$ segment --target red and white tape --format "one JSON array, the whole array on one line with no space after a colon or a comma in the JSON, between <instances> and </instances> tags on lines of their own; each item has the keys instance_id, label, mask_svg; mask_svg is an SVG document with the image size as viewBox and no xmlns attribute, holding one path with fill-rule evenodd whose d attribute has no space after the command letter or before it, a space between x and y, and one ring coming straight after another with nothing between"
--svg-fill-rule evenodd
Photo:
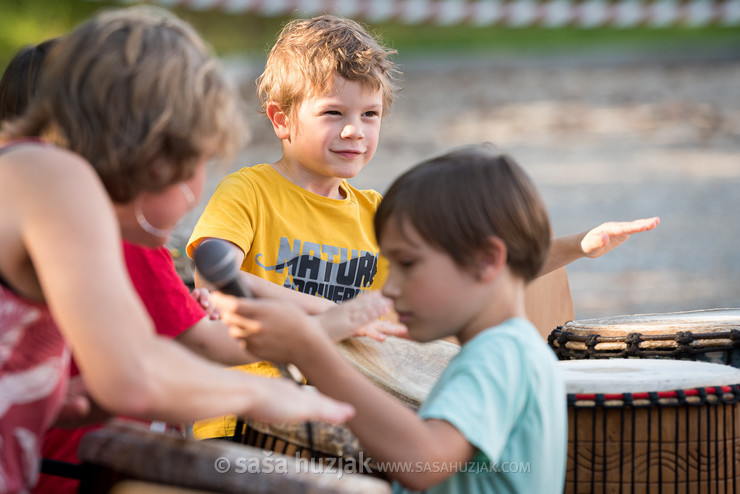
<instances>
[{"instance_id":1,"label":"red and white tape","mask_svg":"<svg viewBox=\"0 0 740 494\"><path fill-rule=\"evenodd\" d=\"M698 27L710 25L721 26L740 26L740 0L370 0L155 0L154 3L169 7L180 7L196 10L217 10L235 14L248 13L265 16L291 16L308 17L324 13L328 13L375 23L394 21L409 24L434 24L441 25L464 24L479 26L496 25L512 27L542 26L552 28L570 26L587 28L598 27L659 27L679 26Z\"/></svg>"}]
</instances>

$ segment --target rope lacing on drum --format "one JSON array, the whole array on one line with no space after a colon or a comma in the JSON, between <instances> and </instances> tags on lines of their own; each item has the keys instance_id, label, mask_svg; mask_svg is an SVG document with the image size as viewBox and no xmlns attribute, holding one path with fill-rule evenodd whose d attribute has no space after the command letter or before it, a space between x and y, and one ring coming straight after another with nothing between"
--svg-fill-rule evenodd
<instances>
[{"instance_id":1,"label":"rope lacing on drum","mask_svg":"<svg viewBox=\"0 0 740 494\"><path fill-rule=\"evenodd\" d=\"M599 339L600 335L594 334L588 336L585 341L587 358L593 358L596 352L595 349L596 345L599 343Z\"/></svg>"},{"instance_id":2,"label":"rope lacing on drum","mask_svg":"<svg viewBox=\"0 0 740 494\"><path fill-rule=\"evenodd\" d=\"M696 339L693 334L693 333L685 331L678 331L676 334L675 340L677 344L675 355L677 357L689 355L694 355L696 351L692 344L696 341Z\"/></svg>"},{"instance_id":3,"label":"rope lacing on drum","mask_svg":"<svg viewBox=\"0 0 740 494\"><path fill-rule=\"evenodd\" d=\"M694 333L690 331L679 331L675 334L648 334L632 332L622 336L604 336L595 333L584 335L575 334L560 326L548 334L548 343L560 360L604 358L623 358L627 357L648 358L665 357L677 359L694 358L698 354L713 352L730 352L740 349L740 329L736 328L730 330L702 333Z\"/></svg>"},{"instance_id":4,"label":"rope lacing on drum","mask_svg":"<svg viewBox=\"0 0 740 494\"><path fill-rule=\"evenodd\" d=\"M685 405L695 406L700 405L732 404L740 402L740 384L719 386L701 387L685 390L679 390L656 392L617 393L584 393L568 394L567 403L569 407L582 408L614 408L629 407L642 408L651 406L670 407Z\"/></svg>"},{"instance_id":5,"label":"rope lacing on drum","mask_svg":"<svg viewBox=\"0 0 740 494\"><path fill-rule=\"evenodd\" d=\"M640 345L643 340L643 334L632 332L634 333L629 333L625 339L627 355L632 356L638 356L640 352Z\"/></svg>"}]
</instances>

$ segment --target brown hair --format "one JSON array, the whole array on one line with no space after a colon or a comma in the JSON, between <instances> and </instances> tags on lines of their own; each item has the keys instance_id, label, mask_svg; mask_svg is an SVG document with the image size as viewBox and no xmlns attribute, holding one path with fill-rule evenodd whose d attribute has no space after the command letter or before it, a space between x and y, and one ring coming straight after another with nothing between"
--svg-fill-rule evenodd
<instances>
[{"instance_id":1,"label":"brown hair","mask_svg":"<svg viewBox=\"0 0 740 494\"><path fill-rule=\"evenodd\" d=\"M407 171L394 181L378 208L374 222L376 235L379 242L385 225L391 220L400 227L407 220L428 243L447 253L460 267L467 268L475 266L476 254L486 247L488 238L495 235L505 243L508 252L507 263L513 273L530 282L540 271L550 244L550 224L545 206L536 188L525 172L510 156L495 152L489 144L461 148L426 161Z\"/></svg>"},{"instance_id":2,"label":"brown hair","mask_svg":"<svg viewBox=\"0 0 740 494\"><path fill-rule=\"evenodd\" d=\"M56 43L57 39L53 38L36 45L27 46L18 51L6 67L0 81L0 121L18 117L25 111L37 90L42 66L47 54Z\"/></svg>"},{"instance_id":3,"label":"brown hair","mask_svg":"<svg viewBox=\"0 0 740 494\"><path fill-rule=\"evenodd\" d=\"M218 150L229 157L240 143L244 127L235 91L227 82L217 62L192 27L162 9L140 6L104 12L87 21L62 38L50 54L43 68L38 93L27 113L9 127L4 137L44 136L86 158L94 166L114 202L128 202L143 190L158 190L191 177L199 160L208 153Z\"/></svg>"},{"instance_id":4,"label":"brown hair","mask_svg":"<svg viewBox=\"0 0 740 494\"><path fill-rule=\"evenodd\" d=\"M353 81L358 81L376 90L381 89L383 96L383 116L390 112L394 94L398 89L396 82L399 73L389 57L397 51L385 48L356 21L329 15L323 15L310 19L296 19L285 25L269 54L264 71L257 80L257 91L264 113L269 102L277 102L285 114L290 116L307 95L324 95L332 88L334 74Z\"/></svg>"}]
</instances>

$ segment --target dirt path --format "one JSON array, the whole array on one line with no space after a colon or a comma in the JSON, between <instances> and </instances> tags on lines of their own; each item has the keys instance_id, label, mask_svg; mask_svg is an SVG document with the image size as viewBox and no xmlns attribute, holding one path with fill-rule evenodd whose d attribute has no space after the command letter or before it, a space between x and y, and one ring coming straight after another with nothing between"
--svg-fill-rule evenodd
<instances>
[{"instance_id":1,"label":"dirt path","mask_svg":"<svg viewBox=\"0 0 740 494\"><path fill-rule=\"evenodd\" d=\"M577 318L722 307L740 307L740 60L673 62L621 62L613 65L592 61L556 61L520 64L467 60L455 62L411 61L405 64L405 88L386 121L376 157L353 183L384 191L395 176L410 165L453 146L487 140L513 155L532 175L548 203L556 235L582 231L608 220L622 220L659 215L663 221L656 231L634 237L617 250L598 260L580 260L568 267ZM254 113L252 143L238 162L241 166L279 158L278 143L267 123ZM189 233L198 211L184 220L180 231ZM255 106L250 82L245 88L251 107ZM211 193L220 174L214 172L206 196ZM248 81L257 74L247 69L242 75Z\"/></svg>"}]
</instances>

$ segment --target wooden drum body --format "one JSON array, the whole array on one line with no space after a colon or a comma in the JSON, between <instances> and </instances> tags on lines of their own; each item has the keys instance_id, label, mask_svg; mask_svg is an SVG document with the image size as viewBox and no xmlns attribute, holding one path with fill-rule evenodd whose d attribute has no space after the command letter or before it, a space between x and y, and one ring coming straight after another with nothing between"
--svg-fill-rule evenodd
<instances>
[{"instance_id":1,"label":"wooden drum body","mask_svg":"<svg viewBox=\"0 0 740 494\"><path fill-rule=\"evenodd\" d=\"M426 397L451 358L459 351L459 346L443 341L423 343L389 336L383 343L367 338L351 338L338 344L339 352L361 372L379 386L413 409L417 409ZM370 473L375 473L373 460L368 462L357 439L346 426L316 422L293 424L270 424L251 420L238 421L234 438L236 442L287 455L329 464L336 463L340 459L370 468Z\"/></svg>"},{"instance_id":2,"label":"wooden drum body","mask_svg":"<svg viewBox=\"0 0 740 494\"><path fill-rule=\"evenodd\" d=\"M740 309L713 309L708 310L624 316L571 321L553 330L548 338L548 342L560 360L604 358L665 358L694 360L725 364L740 368Z\"/></svg>"},{"instance_id":3,"label":"wooden drum body","mask_svg":"<svg viewBox=\"0 0 740 494\"><path fill-rule=\"evenodd\" d=\"M148 486L149 492L193 491L215 493L253 493L258 494L317 493L353 494L361 492L390 494L390 486L384 481L363 475L340 475L335 471L314 469L294 458L222 440L197 441L168 433L157 433L138 425L115 423L85 435L81 443L78 453L83 463L83 471L79 493L97 494L110 491L143 492L139 490L123 489L124 485Z\"/></svg>"},{"instance_id":4,"label":"wooden drum body","mask_svg":"<svg viewBox=\"0 0 740 494\"><path fill-rule=\"evenodd\" d=\"M568 452L565 493L669 492L674 493L740 493L740 370L719 364L661 359L612 359L608 360L578 360L559 362L565 376L568 399Z\"/></svg>"}]
</instances>

